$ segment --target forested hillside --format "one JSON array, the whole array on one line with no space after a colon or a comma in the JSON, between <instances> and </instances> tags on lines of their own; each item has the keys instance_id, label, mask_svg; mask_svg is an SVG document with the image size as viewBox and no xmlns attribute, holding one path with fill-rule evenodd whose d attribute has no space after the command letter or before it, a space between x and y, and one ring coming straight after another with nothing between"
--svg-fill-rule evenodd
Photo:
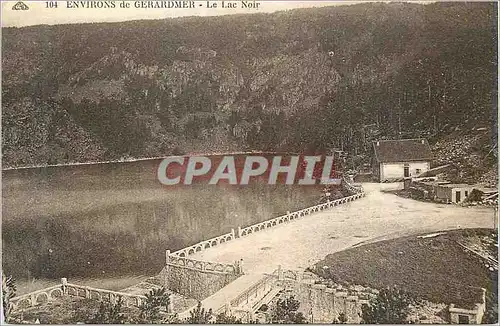
<instances>
[{"instance_id":1,"label":"forested hillside","mask_svg":"<svg viewBox=\"0 0 500 326\"><path fill-rule=\"evenodd\" d=\"M470 129L486 128L490 134L486 139L495 139L497 58L496 3L436 3L427 5L396 3L389 4L365 3L360 5L304 9L268 14L199 17L118 23L82 24L2 29L2 134L4 167L161 156L173 153L246 150L320 151L340 147L352 153L362 153L368 149L366 126L370 125L376 136L391 138L424 136L436 141L455 132L459 138L467 137ZM479 150L488 152L492 145L487 143Z\"/></svg>"}]
</instances>

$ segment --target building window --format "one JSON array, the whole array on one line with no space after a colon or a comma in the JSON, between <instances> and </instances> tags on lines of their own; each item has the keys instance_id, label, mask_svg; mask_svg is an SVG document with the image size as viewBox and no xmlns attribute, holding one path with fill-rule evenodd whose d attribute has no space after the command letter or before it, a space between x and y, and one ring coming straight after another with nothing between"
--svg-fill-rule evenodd
<instances>
[{"instance_id":1,"label":"building window","mask_svg":"<svg viewBox=\"0 0 500 326\"><path fill-rule=\"evenodd\" d=\"M461 324L469 324L469 316L467 315L458 315L458 323Z\"/></svg>"},{"instance_id":2,"label":"building window","mask_svg":"<svg viewBox=\"0 0 500 326\"><path fill-rule=\"evenodd\" d=\"M410 175L410 171L409 164L404 164L404 177L409 177Z\"/></svg>"},{"instance_id":3,"label":"building window","mask_svg":"<svg viewBox=\"0 0 500 326\"><path fill-rule=\"evenodd\" d=\"M421 173L421 169L418 169L417 167L416 172L417 175Z\"/></svg>"},{"instance_id":4,"label":"building window","mask_svg":"<svg viewBox=\"0 0 500 326\"><path fill-rule=\"evenodd\" d=\"M468 197L468 191L466 189L465 194L465 198Z\"/></svg>"}]
</instances>

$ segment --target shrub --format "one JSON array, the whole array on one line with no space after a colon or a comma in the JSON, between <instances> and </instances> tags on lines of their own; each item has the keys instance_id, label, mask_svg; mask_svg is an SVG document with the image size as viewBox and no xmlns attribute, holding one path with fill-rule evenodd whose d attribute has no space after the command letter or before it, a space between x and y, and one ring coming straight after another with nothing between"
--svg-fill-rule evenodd
<instances>
[{"instance_id":1,"label":"shrub","mask_svg":"<svg viewBox=\"0 0 500 326\"><path fill-rule=\"evenodd\" d=\"M162 320L160 313L163 307L166 312L170 302L170 298L166 291L164 287L157 289L152 289L147 295L146 293L146 298L139 308L140 312L139 317L139 323L144 324L160 323Z\"/></svg>"},{"instance_id":2,"label":"shrub","mask_svg":"<svg viewBox=\"0 0 500 326\"><path fill-rule=\"evenodd\" d=\"M408 293L400 289L391 288L381 290L377 296L371 299L368 305L363 305L362 310L362 318L364 323L373 324L399 324L408 323L407 318L410 312L410 306L415 303L415 299Z\"/></svg>"},{"instance_id":3,"label":"shrub","mask_svg":"<svg viewBox=\"0 0 500 326\"><path fill-rule=\"evenodd\" d=\"M306 319L302 313L297 311L301 303L292 296L290 297L280 298L276 304L276 307L273 313L272 318L272 323L286 323L301 324L306 323Z\"/></svg>"}]
</instances>

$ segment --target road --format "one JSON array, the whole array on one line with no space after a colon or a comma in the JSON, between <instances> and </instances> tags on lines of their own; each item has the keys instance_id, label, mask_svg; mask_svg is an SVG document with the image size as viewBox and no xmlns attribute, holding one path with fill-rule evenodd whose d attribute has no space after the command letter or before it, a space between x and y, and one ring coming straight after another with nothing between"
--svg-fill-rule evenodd
<instances>
[{"instance_id":1,"label":"road","mask_svg":"<svg viewBox=\"0 0 500 326\"><path fill-rule=\"evenodd\" d=\"M295 220L288 223L253 234L194 254L189 258L228 263L243 259L245 273L270 273L280 265L286 269L305 269L331 253L344 250L358 244L395 238L408 235L463 228L493 228L495 215L493 208L479 207L468 208L452 205L422 202L382 192L381 190L397 189L403 187L401 183L383 184L368 183L363 185L367 195L359 200Z\"/></svg>"}]
</instances>

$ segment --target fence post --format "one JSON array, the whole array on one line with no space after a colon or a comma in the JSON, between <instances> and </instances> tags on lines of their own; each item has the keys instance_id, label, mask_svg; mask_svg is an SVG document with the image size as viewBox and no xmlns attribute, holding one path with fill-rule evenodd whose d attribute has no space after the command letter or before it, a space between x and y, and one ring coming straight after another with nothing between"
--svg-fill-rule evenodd
<instances>
[{"instance_id":1,"label":"fence post","mask_svg":"<svg viewBox=\"0 0 500 326\"><path fill-rule=\"evenodd\" d=\"M225 304L225 310L226 316L231 316L231 306L229 301L228 300Z\"/></svg>"},{"instance_id":2,"label":"fence post","mask_svg":"<svg viewBox=\"0 0 500 326\"><path fill-rule=\"evenodd\" d=\"M232 239L235 239L235 231L233 227L231 230Z\"/></svg>"},{"instance_id":3,"label":"fence post","mask_svg":"<svg viewBox=\"0 0 500 326\"><path fill-rule=\"evenodd\" d=\"M169 299L167 307L167 313L170 313L174 311L173 306L173 296L171 293L169 296Z\"/></svg>"},{"instance_id":4,"label":"fence post","mask_svg":"<svg viewBox=\"0 0 500 326\"><path fill-rule=\"evenodd\" d=\"M299 270L297 273L297 282L300 283L302 282L303 278L303 271Z\"/></svg>"},{"instance_id":5,"label":"fence post","mask_svg":"<svg viewBox=\"0 0 500 326\"><path fill-rule=\"evenodd\" d=\"M278 265L278 280L281 281L283 280L283 273L282 266L280 265Z\"/></svg>"},{"instance_id":6,"label":"fence post","mask_svg":"<svg viewBox=\"0 0 500 326\"><path fill-rule=\"evenodd\" d=\"M243 259L241 258L239 262L239 273L240 275L244 274L243 263Z\"/></svg>"},{"instance_id":7,"label":"fence post","mask_svg":"<svg viewBox=\"0 0 500 326\"><path fill-rule=\"evenodd\" d=\"M170 258L169 259L170 254L170 250L167 249L166 252L166 265L169 264Z\"/></svg>"},{"instance_id":8,"label":"fence post","mask_svg":"<svg viewBox=\"0 0 500 326\"><path fill-rule=\"evenodd\" d=\"M90 291L88 286L85 286L85 297L88 299L92 298L91 297Z\"/></svg>"},{"instance_id":9,"label":"fence post","mask_svg":"<svg viewBox=\"0 0 500 326\"><path fill-rule=\"evenodd\" d=\"M63 295L67 294L67 278L61 278L62 287Z\"/></svg>"},{"instance_id":10,"label":"fence post","mask_svg":"<svg viewBox=\"0 0 500 326\"><path fill-rule=\"evenodd\" d=\"M241 237L241 228L242 227L238 226L238 237Z\"/></svg>"}]
</instances>

